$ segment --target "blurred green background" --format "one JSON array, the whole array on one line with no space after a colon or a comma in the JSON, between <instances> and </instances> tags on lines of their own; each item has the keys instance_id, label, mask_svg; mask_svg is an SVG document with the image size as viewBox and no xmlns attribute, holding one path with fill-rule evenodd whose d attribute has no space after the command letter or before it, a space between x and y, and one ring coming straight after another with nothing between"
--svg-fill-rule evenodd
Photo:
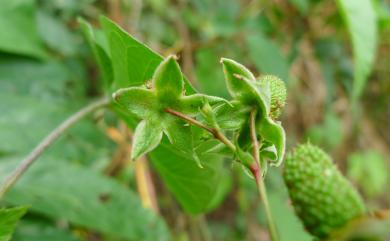
<instances>
[{"instance_id":1,"label":"blurred green background","mask_svg":"<svg viewBox=\"0 0 390 241\"><path fill-rule=\"evenodd\" d=\"M225 57L234 59L249 67L255 74L276 74L284 80L288 88L287 104L281 120L287 132L288 149L300 142L309 141L319 145L331 154L338 166L360 191L371 210L390 207L389 181L390 157L390 4L382 0L341 0L337 1L315 0L174 0L0 0L0 180L4 177L46 134L72 113L103 94L102 77L77 20L80 16L97 27L100 14L109 17L138 39L164 56L173 53L177 54L184 73L198 90L205 93L229 98L225 85L219 59ZM100 111L76 125L47 152L6 197L2 205L32 204L31 209L21 222L12 240L21 241L186 240L268 240L265 219L253 182L237 166L223 165L217 171L220 178L218 192L204 215L190 215L185 212L155 170L162 168L152 162L148 171L152 178L159 208L157 217L151 210L140 208L145 201L138 184L137 164L128 162L128 131L111 111ZM293 213L281 176L280 168L271 170L267 179L270 201L282 241L301 241L312 240ZM160 158L170 158L167 153L160 151Z\"/></svg>"}]
</instances>

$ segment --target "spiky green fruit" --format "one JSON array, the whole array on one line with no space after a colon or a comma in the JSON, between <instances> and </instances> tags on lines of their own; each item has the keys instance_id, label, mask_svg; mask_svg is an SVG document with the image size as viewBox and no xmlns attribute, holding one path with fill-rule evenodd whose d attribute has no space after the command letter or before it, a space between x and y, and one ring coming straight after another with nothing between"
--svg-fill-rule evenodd
<instances>
[{"instance_id":1,"label":"spiky green fruit","mask_svg":"<svg viewBox=\"0 0 390 241\"><path fill-rule=\"evenodd\" d=\"M361 216L365 213L365 206L360 196L347 179L341 174L328 155L318 147L308 143L299 146L286 158L283 177L289 192L290 198L297 214L302 221L305 227L310 233L319 238L326 238L333 230L341 227L353 218Z\"/></svg>"},{"instance_id":2,"label":"spiky green fruit","mask_svg":"<svg viewBox=\"0 0 390 241\"><path fill-rule=\"evenodd\" d=\"M272 119L276 119L280 116L285 105L287 92L286 89L285 83L281 79L276 76L272 75L263 75L258 79L261 85L269 85L271 96L270 111L270 115Z\"/></svg>"}]
</instances>

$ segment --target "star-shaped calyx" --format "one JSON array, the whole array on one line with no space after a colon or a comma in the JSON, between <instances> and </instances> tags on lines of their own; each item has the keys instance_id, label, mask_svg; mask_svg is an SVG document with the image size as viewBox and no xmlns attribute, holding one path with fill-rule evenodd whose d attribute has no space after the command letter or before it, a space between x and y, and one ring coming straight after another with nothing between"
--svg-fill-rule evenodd
<instances>
[{"instance_id":1,"label":"star-shaped calyx","mask_svg":"<svg viewBox=\"0 0 390 241\"><path fill-rule=\"evenodd\" d=\"M230 59L222 58L221 61L229 93L244 106L257 109L256 124L256 132L261 138L262 143L263 143L261 151L262 156L267 158L271 165L278 166L282 162L285 151L285 133L281 123L272 119L271 107L272 93L271 82L266 80L262 81L258 81L251 72L244 66Z\"/></svg>"},{"instance_id":2,"label":"star-shaped calyx","mask_svg":"<svg viewBox=\"0 0 390 241\"><path fill-rule=\"evenodd\" d=\"M180 67L176 61L176 57L172 55L166 58L157 68L154 73L152 81L152 85L150 88L137 86L121 89L113 94L113 98L120 106L138 117L142 120L137 126L134 133L131 158L136 159L142 155L151 151L158 146L165 132L170 142L179 150L193 157L198 163L199 160L193 148L193 137L191 127L181 120L167 112L167 110L174 110L189 116L194 116L199 113L199 110L206 102L212 104L226 100L220 98L199 94L185 96L183 76Z\"/></svg>"}]
</instances>

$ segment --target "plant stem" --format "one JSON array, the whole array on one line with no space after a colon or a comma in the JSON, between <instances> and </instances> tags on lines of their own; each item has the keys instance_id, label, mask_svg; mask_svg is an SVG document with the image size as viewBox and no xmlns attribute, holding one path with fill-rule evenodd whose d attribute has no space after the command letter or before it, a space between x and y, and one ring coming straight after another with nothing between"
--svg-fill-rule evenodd
<instances>
[{"instance_id":1,"label":"plant stem","mask_svg":"<svg viewBox=\"0 0 390 241\"><path fill-rule=\"evenodd\" d=\"M269 232L272 241L279 241L275 225L269 204L265 185L262 176L260 157L259 150L259 143L257 137L255 126L256 110L252 110L250 114L250 134L252 142L253 148L253 156L256 163L252 166L251 171L254 176L259 193L260 197L263 202L266 215Z\"/></svg>"},{"instance_id":2,"label":"plant stem","mask_svg":"<svg viewBox=\"0 0 390 241\"><path fill-rule=\"evenodd\" d=\"M234 144L219 130L218 129L207 126L197 120L182 113L169 108L168 108L164 110L170 114L184 120L189 123L204 129L212 134L215 138L219 140L223 143L230 149L234 152L236 151L236 148Z\"/></svg>"},{"instance_id":3,"label":"plant stem","mask_svg":"<svg viewBox=\"0 0 390 241\"><path fill-rule=\"evenodd\" d=\"M159 209L156 197L156 194L151 175L150 170L148 163L148 161L145 156L141 156L138 160L135 161L135 172L137 188L140 198L144 207L153 211L154 213L159 214Z\"/></svg>"},{"instance_id":4,"label":"plant stem","mask_svg":"<svg viewBox=\"0 0 390 241\"><path fill-rule=\"evenodd\" d=\"M64 121L56 128L47 135L30 153L26 158L21 161L21 162L16 168L9 176L5 178L5 181L1 184L0 189L0 200L4 195L19 179L28 169L34 162L48 147L52 144L70 127L84 117L95 110L108 105L110 102L110 100L107 96L94 102L86 106L75 113Z\"/></svg>"}]
</instances>

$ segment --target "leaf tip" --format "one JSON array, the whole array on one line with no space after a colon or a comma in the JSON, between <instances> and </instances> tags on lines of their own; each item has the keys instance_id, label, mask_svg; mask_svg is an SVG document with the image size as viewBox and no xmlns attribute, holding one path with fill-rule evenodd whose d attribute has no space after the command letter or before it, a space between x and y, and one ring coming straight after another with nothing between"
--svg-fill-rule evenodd
<instances>
[{"instance_id":1,"label":"leaf tip","mask_svg":"<svg viewBox=\"0 0 390 241\"><path fill-rule=\"evenodd\" d=\"M133 150L131 153L130 160L134 162L135 161L139 159L140 155L139 153L135 153Z\"/></svg>"},{"instance_id":2,"label":"leaf tip","mask_svg":"<svg viewBox=\"0 0 390 241\"><path fill-rule=\"evenodd\" d=\"M221 64L225 64L226 62L230 62L234 61L231 59L222 57L221 59L220 57L220 62Z\"/></svg>"},{"instance_id":3,"label":"leaf tip","mask_svg":"<svg viewBox=\"0 0 390 241\"><path fill-rule=\"evenodd\" d=\"M174 54L169 54L171 55L168 55L166 59L167 61L172 60L177 61L178 60L178 56Z\"/></svg>"},{"instance_id":4,"label":"leaf tip","mask_svg":"<svg viewBox=\"0 0 390 241\"><path fill-rule=\"evenodd\" d=\"M114 101L118 101L120 97L121 93L121 90L119 90L117 91L112 94L112 98Z\"/></svg>"}]
</instances>

